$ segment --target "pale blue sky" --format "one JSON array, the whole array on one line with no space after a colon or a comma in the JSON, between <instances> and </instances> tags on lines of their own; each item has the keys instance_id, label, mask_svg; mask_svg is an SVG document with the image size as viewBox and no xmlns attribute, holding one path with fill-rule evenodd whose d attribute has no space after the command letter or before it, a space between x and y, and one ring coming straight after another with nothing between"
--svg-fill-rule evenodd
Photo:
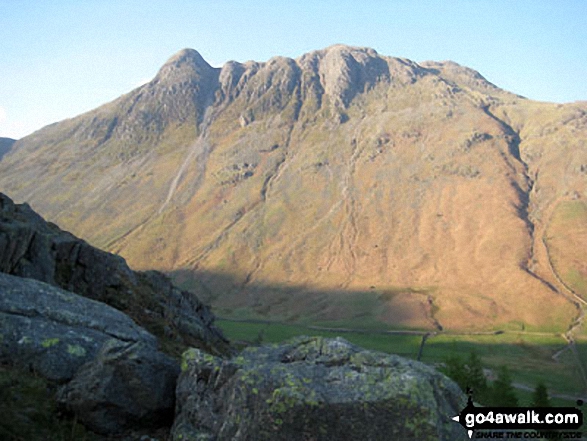
<instances>
[{"instance_id":1,"label":"pale blue sky","mask_svg":"<svg viewBox=\"0 0 587 441\"><path fill-rule=\"evenodd\" d=\"M587 0L430 0L298 1L172 0L54 0L50 1L0 0L0 136L19 138L50 123L79 114L111 100L153 77L167 58L184 47L195 48L211 65L220 66L228 60L248 60L265 61L275 55L297 57L306 52L339 43L372 47L381 54L408 58L416 61L449 59L477 70L498 86L533 99L558 102L587 100Z\"/></svg>"}]
</instances>

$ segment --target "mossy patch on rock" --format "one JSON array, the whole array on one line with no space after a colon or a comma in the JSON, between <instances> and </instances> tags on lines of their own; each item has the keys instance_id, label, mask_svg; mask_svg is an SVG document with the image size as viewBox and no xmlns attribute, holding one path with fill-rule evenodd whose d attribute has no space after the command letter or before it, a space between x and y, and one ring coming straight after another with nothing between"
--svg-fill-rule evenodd
<instances>
[{"instance_id":1,"label":"mossy patch on rock","mask_svg":"<svg viewBox=\"0 0 587 441\"><path fill-rule=\"evenodd\" d=\"M60 340L59 338L48 338L41 342L41 346L45 348L49 348L58 344Z\"/></svg>"},{"instance_id":2,"label":"mossy patch on rock","mask_svg":"<svg viewBox=\"0 0 587 441\"><path fill-rule=\"evenodd\" d=\"M76 345L68 345L67 348L67 352L71 355L77 356L78 357L82 357L86 355L86 351L82 346Z\"/></svg>"}]
</instances>

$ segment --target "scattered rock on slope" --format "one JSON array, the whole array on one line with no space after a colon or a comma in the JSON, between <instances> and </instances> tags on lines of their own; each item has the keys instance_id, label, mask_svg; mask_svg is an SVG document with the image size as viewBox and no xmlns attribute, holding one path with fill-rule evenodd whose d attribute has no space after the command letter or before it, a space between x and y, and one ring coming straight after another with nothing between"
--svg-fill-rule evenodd
<instances>
[{"instance_id":1,"label":"scattered rock on slope","mask_svg":"<svg viewBox=\"0 0 587 441\"><path fill-rule=\"evenodd\" d=\"M463 394L455 383L425 365L396 356L363 350L341 339L306 338L302 337L280 345L247 348L241 355L230 360L222 360L193 348L185 353L177 389L176 419L172 431L173 441L200 440L358 440L463 440L467 437L461 426L451 421L450 417L458 414L465 402Z\"/></svg>"}]
</instances>

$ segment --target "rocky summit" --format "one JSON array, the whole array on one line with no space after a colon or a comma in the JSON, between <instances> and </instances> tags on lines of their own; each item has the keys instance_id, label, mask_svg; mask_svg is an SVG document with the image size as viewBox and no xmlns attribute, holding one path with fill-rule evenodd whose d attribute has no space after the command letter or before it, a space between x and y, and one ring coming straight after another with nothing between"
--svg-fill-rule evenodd
<instances>
[{"instance_id":1,"label":"rocky summit","mask_svg":"<svg viewBox=\"0 0 587 441\"><path fill-rule=\"evenodd\" d=\"M337 45L295 58L275 57L265 62L228 62L220 68L210 66L194 49L181 50L167 61L152 81L88 113L46 127L16 142L0 162L0 189L92 244L122 256L136 269L162 271L212 305L222 316L359 326L373 325L433 329L566 329L578 315L578 299L587 296L587 272L580 256L587 245L587 103L556 104L536 102L498 88L476 71L452 62L418 62L381 55L372 49Z\"/></svg>"}]
</instances>

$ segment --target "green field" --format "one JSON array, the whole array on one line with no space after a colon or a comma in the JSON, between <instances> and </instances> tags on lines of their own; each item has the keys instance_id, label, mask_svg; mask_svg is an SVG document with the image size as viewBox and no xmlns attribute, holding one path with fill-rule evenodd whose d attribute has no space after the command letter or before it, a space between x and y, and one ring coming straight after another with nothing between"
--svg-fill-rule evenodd
<instances>
[{"instance_id":1,"label":"green field","mask_svg":"<svg viewBox=\"0 0 587 441\"><path fill-rule=\"evenodd\" d=\"M494 370L501 365L508 366L515 382L534 388L537 383L541 381L546 385L550 393L584 397L586 393L575 358L570 352L560 357L559 362L552 359L552 355L566 346L566 342L559 334L523 333L506 332L501 334L485 335L439 334L428 338L423 349L421 361L434 365L444 362L448 357L455 354L465 358L471 352L476 352L482 360L484 367ZM217 323L229 338L236 343L242 345L280 342L299 335L334 337L340 336L354 344L368 349L401 355L416 360L422 341L422 335L407 335L389 334L373 331L362 332L358 331L346 332L315 329L305 326L276 323L244 322L218 319ZM518 389L518 396L522 404L529 399L531 392ZM581 355L587 354L587 342L581 341L577 346ZM574 400L554 399L557 405L575 405Z\"/></svg>"}]
</instances>

